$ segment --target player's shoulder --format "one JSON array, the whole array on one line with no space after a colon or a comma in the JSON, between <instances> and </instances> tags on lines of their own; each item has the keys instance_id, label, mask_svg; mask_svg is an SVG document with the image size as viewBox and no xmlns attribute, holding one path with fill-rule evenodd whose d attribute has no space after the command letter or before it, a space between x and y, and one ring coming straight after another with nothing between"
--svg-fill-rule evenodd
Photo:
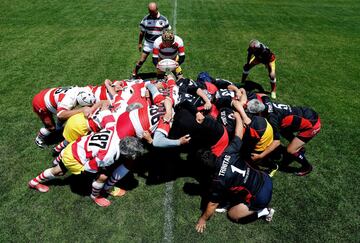
<instances>
[{"instance_id":1,"label":"player's shoulder","mask_svg":"<svg viewBox=\"0 0 360 243\"><path fill-rule=\"evenodd\" d=\"M162 43L162 37L160 36L156 38L154 42L154 46L158 46L157 47L161 44L159 43Z\"/></svg>"},{"instance_id":2,"label":"player's shoulder","mask_svg":"<svg viewBox=\"0 0 360 243\"><path fill-rule=\"evenodd\" d=\"M183 44L183 39L177 35L175 35L175 40L174 38L175 42L176 42L180 44L180 43Z\"/></svg>"}]
</instances>

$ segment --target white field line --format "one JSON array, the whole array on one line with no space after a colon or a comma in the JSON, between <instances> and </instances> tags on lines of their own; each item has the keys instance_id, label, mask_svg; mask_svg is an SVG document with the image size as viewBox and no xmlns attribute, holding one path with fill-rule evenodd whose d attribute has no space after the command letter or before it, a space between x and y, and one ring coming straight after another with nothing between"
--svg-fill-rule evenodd
<instances>
[{"instance_id":1,"label":"white field line","mask_svg":"<svg viewBox=\"0 0 360 243\"><path fill-rule=\"evenodd\" d=\"M165 188L164 208L165 212L164 215L165 215L163 231L164 235L163 241L166 242L173 242L174 238L173 233L174 218L173 201L173 181L166 183ZM177 0L172 0L173 2L173 23L172 28L175 34L176 34L176 30L177 10Z\"/></svg>"}]
</instances>

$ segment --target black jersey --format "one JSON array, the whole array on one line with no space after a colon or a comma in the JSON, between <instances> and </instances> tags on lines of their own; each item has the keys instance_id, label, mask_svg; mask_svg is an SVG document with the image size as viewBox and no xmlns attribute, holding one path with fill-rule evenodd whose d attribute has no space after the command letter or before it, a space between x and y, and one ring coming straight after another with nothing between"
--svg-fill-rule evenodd
<instances>
[{"instance_id":1,"label":"black jersey","mask_svg":"<svg viewBox=\"0 0 360 243\"><path fill-rule=\"evenodd\" d=\"M310 108L306 107L298 107L267 101L266 103L267 111L265 112L268 120L271 125L272 125L274 134L274 139L279 141L280 137L280 131L283 129L290 129L294 132L300 131L307 128L307 126L311 126L315 124L318 120L318 115L315 111Z\"/></svg>"},{"instance_id":2,"label":"black jersey","mask_svg":"<svg viewBox=\"0 0 360 243\"><path fill-rule=\"evenodd\" d=\"M219 202L225 197L230 194L237 194L245 191L247 195L246 198L247 200L251 200L257 193L261 188L264 182L264 178L265 174L250 167L242 158L240 154L240 150L242 145L241 139L237 136L235 136L231 143L222 154L216 161L216 174L213 181L210 199L211 202Z\"/></svg>"},{"instance_id":3,"label":"black jersey","mask_svg":"<svg viewBox=\"0 0 360 243\"><path fill-rule=\"evenodd\" d=\"M249 56L254 55L260 62L265 64L271 62L275 60L275 56L268 47L261 43L260 43L259 47L253 47L255 48L249 47L247 51Z\"/></svg>"}]
</instances>

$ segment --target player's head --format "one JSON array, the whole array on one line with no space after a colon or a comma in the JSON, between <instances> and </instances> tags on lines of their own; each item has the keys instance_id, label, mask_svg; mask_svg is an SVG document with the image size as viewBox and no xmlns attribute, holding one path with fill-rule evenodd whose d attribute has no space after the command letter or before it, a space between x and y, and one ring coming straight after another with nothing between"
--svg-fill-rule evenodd
<instances>
[{"instance_id":1,"label":"player's head","mask_svg":"<svg viewBox=\"0 0 360 243\"><path fill-rule=\"evenodd\" d=\"M154 2L150 2L148 5L149 14L153 17L155 17L153 18L157 17L158 13L158 8L156 3Z\"/></svg>"},{"instance_id":2,"label":"player's head","mask_svg":"<svg viewBox=\"0 0 360 243\"><path fill-rule=\"evenodd\" d=\"M200 149L201 150L197 151L197 157L205 167L207 172L209 172L211 173L215 171L216 167L216 157L210 150Z\"/></svg>"},{"instance_id":3,"label":"player's head","mask_svg":"<svg viewBox=\"0 0 360 243\"><path fill-rule=\"evenodd\" d=\"M254 99L250 100L247 104L247 110L249 113L253 113L254 114L263 112L265 110L265 106L262 102L257 99Z\"/></svg>"},{"instance_id":4,"label":"player's head","mask_svg":"<svg viewBox=\"0 0 360 243\"><path fill-rule=\"evenodd\" d=\"M202 89L206 89L205 81L206 82L211 82L216 79L214 79L214 78L210 76L208 72L204 72L204 71L199 73L196 80L196 84Z\"/></svg>"},{"instance_id":5,"label":"player's head","mask_svg":"<svg viewBox=\"0 0 360 243\"><path fill-rule=\"evenodd\" d=\"M81 106L91 106L96 103L96 99L94 95L90 90L86 89L81 89L78 94L76 98L77 99L77 103Z\"/></svg>"},{"instance_id":6,"label":"player's head","mask_svg":"<svg viewBox=\"0 0 360 243\"><path fill-rule=\"evenodd\" d=\"M257 48L260 47L260 42L258 40L254 39L250 41L249 46L249 47L253 48Z\"/></svg>"},{"instance_id":7,"label":"player's head","mask_svg":"<svg viewBox=\"0 0 360 243\"><path fill-rule=\"evenodd\" d=\"M126 137L122 139L121 140L119 145L120 147L120 152L121 156L127 160L135 160L145 153L146 151L144 145L140 139L136 137Z\"/></svg>"},{"instance_id":8,"label":"player's head","mask_svg":"<svg viewBox=\"0 0 360 243\"><path fill-rule=\"evenodd\" d=\"M168 29L167 29L163 31L162 36L162 41L165 46L171 46L169 45L173 44L174 40L175 40L175 36L172 30Z\"/></svg>"}]
</instances>

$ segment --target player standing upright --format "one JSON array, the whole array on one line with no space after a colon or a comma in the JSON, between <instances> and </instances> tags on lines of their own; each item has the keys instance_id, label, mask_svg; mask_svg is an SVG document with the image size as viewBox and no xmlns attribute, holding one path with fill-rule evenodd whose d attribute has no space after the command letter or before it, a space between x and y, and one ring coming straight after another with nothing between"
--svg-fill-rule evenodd
<instances>
[{"instance_id":1,"label":"player standing upright","mask_svg":"<svg viewBox=\"0 0 360 243\"><path fill-rule=\"evenodd\" d=\"M275 65L275 61L276 59L274 53L266 46L262 43L257 40L251 40L249 44L249 48L247 50L247 61L245 65L243 67L243 73L241 82L245 82L251 68L261 63L265 65L268 71L270 80L271 88L271 98L276 99L276 82Z\"/></svg>"},{"instance_id":2,"label":"player standing upright","mask_svg":"<svg viewBox=\"0 0 360 243\"><path fill-rule=\"evenodd\" d=\"M139 51L143 50L142 51L140 58L138 61L132 74L132 78L136 78L138 74L139 69L140 69L150 53L152 51L154 42L157 37L161 36L162 31L170 27L168 20L165 16L161 15L155 2L151 2L148 6L149 14L145 16L142 20L140 24L140 29L138 47ZM144 43L142 42L145 37Z\"/></svg>"},{"instance_id":3,"label":"player standing upright","mask_svg":"<svg viewBox=\"0 0 360 243\"><path fill-rule=\"evenodd\" d=\"M156 67L157 65L160 60L167 59L171 59L177 61L179 66L176 68L175 72L178 79L182 78L182 70L180 66L184 61L185 59L185 51L184 44L182 38L181 38L173 33L174 32L170 30L167 30L163 31L162 35L155 40L153 48L153 62ZM159 72L158 75L160 74Z\"/></svg>"}]
</instances>

